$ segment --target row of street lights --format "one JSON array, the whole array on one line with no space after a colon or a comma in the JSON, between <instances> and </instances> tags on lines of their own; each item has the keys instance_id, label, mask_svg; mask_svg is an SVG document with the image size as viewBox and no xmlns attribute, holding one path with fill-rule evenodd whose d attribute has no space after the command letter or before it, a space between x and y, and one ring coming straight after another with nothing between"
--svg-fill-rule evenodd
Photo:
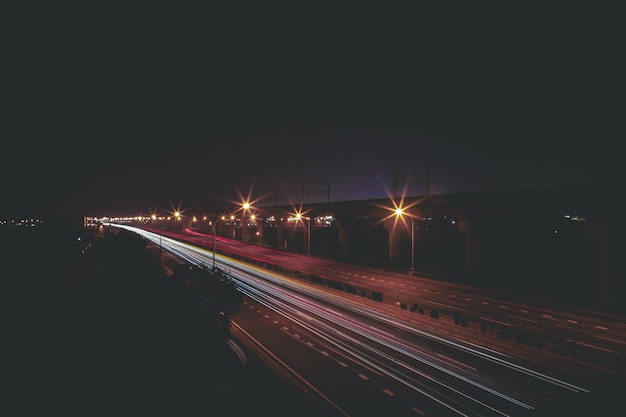
<instances>
[{"instance_id":1,"label":"row of street lights","mask_svg":"<svg viewBox=\"0 0 626 417\"><path fill-rule=\"evenodd\" d=\"M216 266L216 243L217 225L218 221L224 221L228 218L224 215L220 215L213 220L208 221L212 224L212 265L214 269ZM240 210L247 211L251 211L252 207L249 202L243 202L241 206ZM260 230L262 230L262 218L251 212L250 219L255 222L258 220L261 221L261 225ZM232 222L236 220L235 214L231 214L229 218ZM262 231L260 237L261 246L263 245L262 240ZM206 220L206 216L204 219Z\"/></svg>"},{"instance_id":2,"label":"row of street lights","mask_svg":"<svg viewBox=\"0 0 626 417\"><path fill-rule=\"evenodd\" d=\"M258 228L258 239L262 247L263 245L263 218L255 213L251 212L254 210L252 206L249 202L244 202L237 211L249 212L251 221L260 225ZM294 214L297 221L302 222L306 220L308 228L307 231L307 255L311 255L311 220L309 217L305 217L302 212L296 212ZM216 247L215 240L217 232L216 228L218 221L225 221L227 218L224 214L211 221L212 225L212 245L213 267L215 267L215 261ZM235 215L231 213L230 218L231 222L236 220Z\"/></svg>"},{"instance_id":3,"label":"row of street lights","mask_svg":"<svg viewBox=\"0 0 626 417\"><path fill-rule=\"evenodd\" d=\"M410 270L415 272L415 230L414 217L406 211L408 207L403 207L394 203L393 214L398 219L403 219L408 218L410 222L411 233L411 265ZM228 219L235 222L236 218L232 213L229 217L222 215L217 217L213 220L208 221L212 224L212 261L214 269L217 261L215 259L216 253L216 241L217 225L218 221L224 221ZM249 202L243 202L237 211L250 212L250 220L261 223L259 239L261 246L263 246L263 218L252 212L253 208ZM296 221L304 223L305 220L307 224L307 255L311 255L311 218L306 216L300 211L293 214ZM173 213L174 217L177 221L181 220L182 213L178 210ZM161 232L159 235L160 256L161 258ZM151 219L156 220L156 215L153 214ZM160 226L160 231L162 230L162 226ZM203 218L206 220L206 216Z\"/></svg>"},{"instance_id":4,"label":"row of street lights","mask_svg":"<svg viewBox=\"0 0 626 417\"><path fill-rule=\"evenodd\" d=\"M161 266L162 264L162 233L163 229L161 220L160 222L159 220L159 259ZM175 211L174 214L174 218L178 221L182 220L181 219L181 215L180 211ZM157 219L162 220L161 218L158 218L156 214L152 214L151 216L151 220L155 223ZM169 216L167 219L170 220Z\"/></svg>"}]
</instances>

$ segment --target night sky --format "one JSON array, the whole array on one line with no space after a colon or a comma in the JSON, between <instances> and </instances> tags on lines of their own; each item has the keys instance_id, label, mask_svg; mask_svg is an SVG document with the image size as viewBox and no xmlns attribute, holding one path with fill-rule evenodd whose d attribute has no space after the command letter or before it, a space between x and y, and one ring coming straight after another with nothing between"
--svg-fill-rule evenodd
<instances>
[{"instance_id":1,"label":"night sky","mask_svg":"<svg viewBox=\"0 0 626 417\"><path fill-rule=\"evenodd\" d=\"M91 215L118 215L214 204L241 196L266 197L262 204L300 202L304 190L306 201L326 201L326 184L330 183L331 201L385 197L392 189L394 163L399 177L409 179L408 194L425 194L425 186L418 183L428 168L431 194L590 183L620 185L624 170L622 143L626 129L625 31L621 2L312 2L18 2L0 9L3 60L1 78L0 218L62 214Z\"/></svg>"}]
</instances>

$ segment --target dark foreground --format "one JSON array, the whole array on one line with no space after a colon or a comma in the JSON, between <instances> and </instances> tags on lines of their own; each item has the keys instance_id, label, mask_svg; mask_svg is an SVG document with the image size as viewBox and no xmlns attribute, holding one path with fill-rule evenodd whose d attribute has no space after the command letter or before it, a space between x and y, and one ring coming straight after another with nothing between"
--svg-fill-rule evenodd
<instances>
[{"instance_id":1,"label":"dark foreground","mask_svg":"<svg viewBox=\"0 0 626 417\"><path fill-rule=\"evenodd\" d=\"M141 242L131 238L104 245L100 241L88 246L89 237L78 231L61 233L43 228L39 230L9 231L0 235L1 265L3 271L2 292L6 297L3 316L8 318L8 337L3 337L8 350L3 378L8 385L8 416L62 415L67 416L239 416L245 415L314 416L318 414L307 401L251 356L243 366L223 342L226 335L214 329L193 307L188 291L162 273L158 262Z\"/></svg>"}]
</instances>

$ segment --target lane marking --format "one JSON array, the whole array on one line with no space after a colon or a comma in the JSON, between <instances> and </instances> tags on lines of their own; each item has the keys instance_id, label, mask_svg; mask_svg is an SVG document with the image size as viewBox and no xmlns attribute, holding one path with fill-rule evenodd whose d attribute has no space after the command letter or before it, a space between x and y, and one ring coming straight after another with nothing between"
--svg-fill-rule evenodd
<instances>
[{"instance_id":1,"label":"lane marking","mask_svg":"<svg viewBox=\"0 0 626 417\"><path fill-rule=\"evenodd\" d=\"M580 345L595 349L610 353L615 353L614 351L609 349L586 343L578 341L575 342L575 343Z\"/></svg>"},{"instance_id":2,"label":"lane marking","mask_svg":"<svg viewBox=\"0 0 626 417\"><path fill-rule=\"evenodd\" d=\"M597 338L613 342L626 345L626 341L622 340L618 340L616 339L603 336L599 335L593 335Z\"/></svg>"},{"instance_id":3,"label":"lane marking","mask_svg":"<svg viewBox=\"0 0 626 417\"><path fill-rule=\"evenodd\" d=\"M251 335L247 332L235 322L231 323L247 337L251 340L258 346L268 355L290 372L304 384L323 399L331 406L337 410L338 412L347 417L351 416L341 408L329 398L307 380L290 367L256 339Z\"/></svg>"},{"instance_id":4,"label":"lane marking","mask_svg":"<svg viewBox=\"0 0 626 417\"><path fill-rule=\"evenodd\" d=\"M382 390L384 393L391 397L393 397L396 395L393 392L388 389L386 389L386 388Z\"/></svg>"},{"instance_id":5,"label":"lane marking","mask_svg":"<svg viewBox=\"0 0 626 417\"><path fill-rule=\"evenodd\" d=\"M476 368L464 363L454 359L448 357L440 353L436 354L448 361L456 364L461 367L475 371L476 371Z\"/></svg>"},{"instance_id":6,"label":"lane marking","mask_svg":"<svg viewBox=\"0 0 626 417\"><path fill-rule=\"evenodd\" d=\"M412 406L412 411L413 411L423 416L427 414L422 410L420 409L416 406L414 406L413 408Z\"/></svg>"}]
</instances>

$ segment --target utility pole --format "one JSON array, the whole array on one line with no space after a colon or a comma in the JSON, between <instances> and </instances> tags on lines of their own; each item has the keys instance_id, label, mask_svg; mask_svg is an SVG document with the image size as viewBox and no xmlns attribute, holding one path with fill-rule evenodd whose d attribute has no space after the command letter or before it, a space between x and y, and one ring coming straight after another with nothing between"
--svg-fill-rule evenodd
<instances>
[{"instance_id":1,"label":"utility pole","mask_svg":"<svg viewBox=\"0 0 626 417\"><path fill-rule=\"evenodd\" d=\"M406 184L407 180L406 178L399 178L398 175L398 163L394 162L393 167L393 194L394 201L397 197L397 184L402 183Z\"/></svg>"},{"instance_id":2,"label":"utility pole","mask_svg":"<svg viewBox=\"0 0 626 417\"><path fill-rule=\"evenodd\" d=\"M416 178L418 184L424 184L426 188L426 194L428 197L430 193L430 189L429 170L427 165L425 169L425 174L424 178Z\"/></svg>"},{"instance_id":3,"label":"utility pole","mask_svg":"<svg viewBox=\"0 0 626 417\"><path fill-rule=\"evenodd\" d=\"M397 163L394 162L393 167L393 190L392 194L394 201L397 197Z\"/></svg>"},{"instance_id":4,"label":"utility pole","mask_svg":"<svg viewBox=\"0 0 626 417\"><path fill-rule=\"evenodd\" d=\"M406 178L404 177L400 178L398 174L398 164L394 162L393 167L393 199L397 198L397 185L400 183L405 184L405 186L410 182L414 181L415 184L424 184L426 188L426 195L428 196L430 193L430 186L429 171L427 166L425 169L425 175L423 178L417 177Z\"/></svg>"},{"instance_id":5,"label":"utility pole","mask_svg":"<svg viewBox=\"0 0 626 417\"><path fill-rule=\"evenodd\" d=\"M306 180L302 180L301 185L301 191L302 195L301 204L304 204L305 200L306 192Z\"/></svg>"},{"instance_id":6,"label":"utility pole","mask_svg":"<svg viewBox=\"0 0 626 417\"><path fill-rule=\"evenodd\" d=\"M327 206L328 205L330 205L330 181L328 180L324 182L325 189L322 189L316 192L316 194L322 195L326 195Z\"/></svg>"},{"instance_id":7,"label":"utility pole","mask_svg":"<svg viewBox=\"0 0 626 417\"><path fill-rule=\"evenodd\" d=\"M326 190L327 200L327 204L330 204L330 181L326 181Z\"/></svg>"}]
</instances>

